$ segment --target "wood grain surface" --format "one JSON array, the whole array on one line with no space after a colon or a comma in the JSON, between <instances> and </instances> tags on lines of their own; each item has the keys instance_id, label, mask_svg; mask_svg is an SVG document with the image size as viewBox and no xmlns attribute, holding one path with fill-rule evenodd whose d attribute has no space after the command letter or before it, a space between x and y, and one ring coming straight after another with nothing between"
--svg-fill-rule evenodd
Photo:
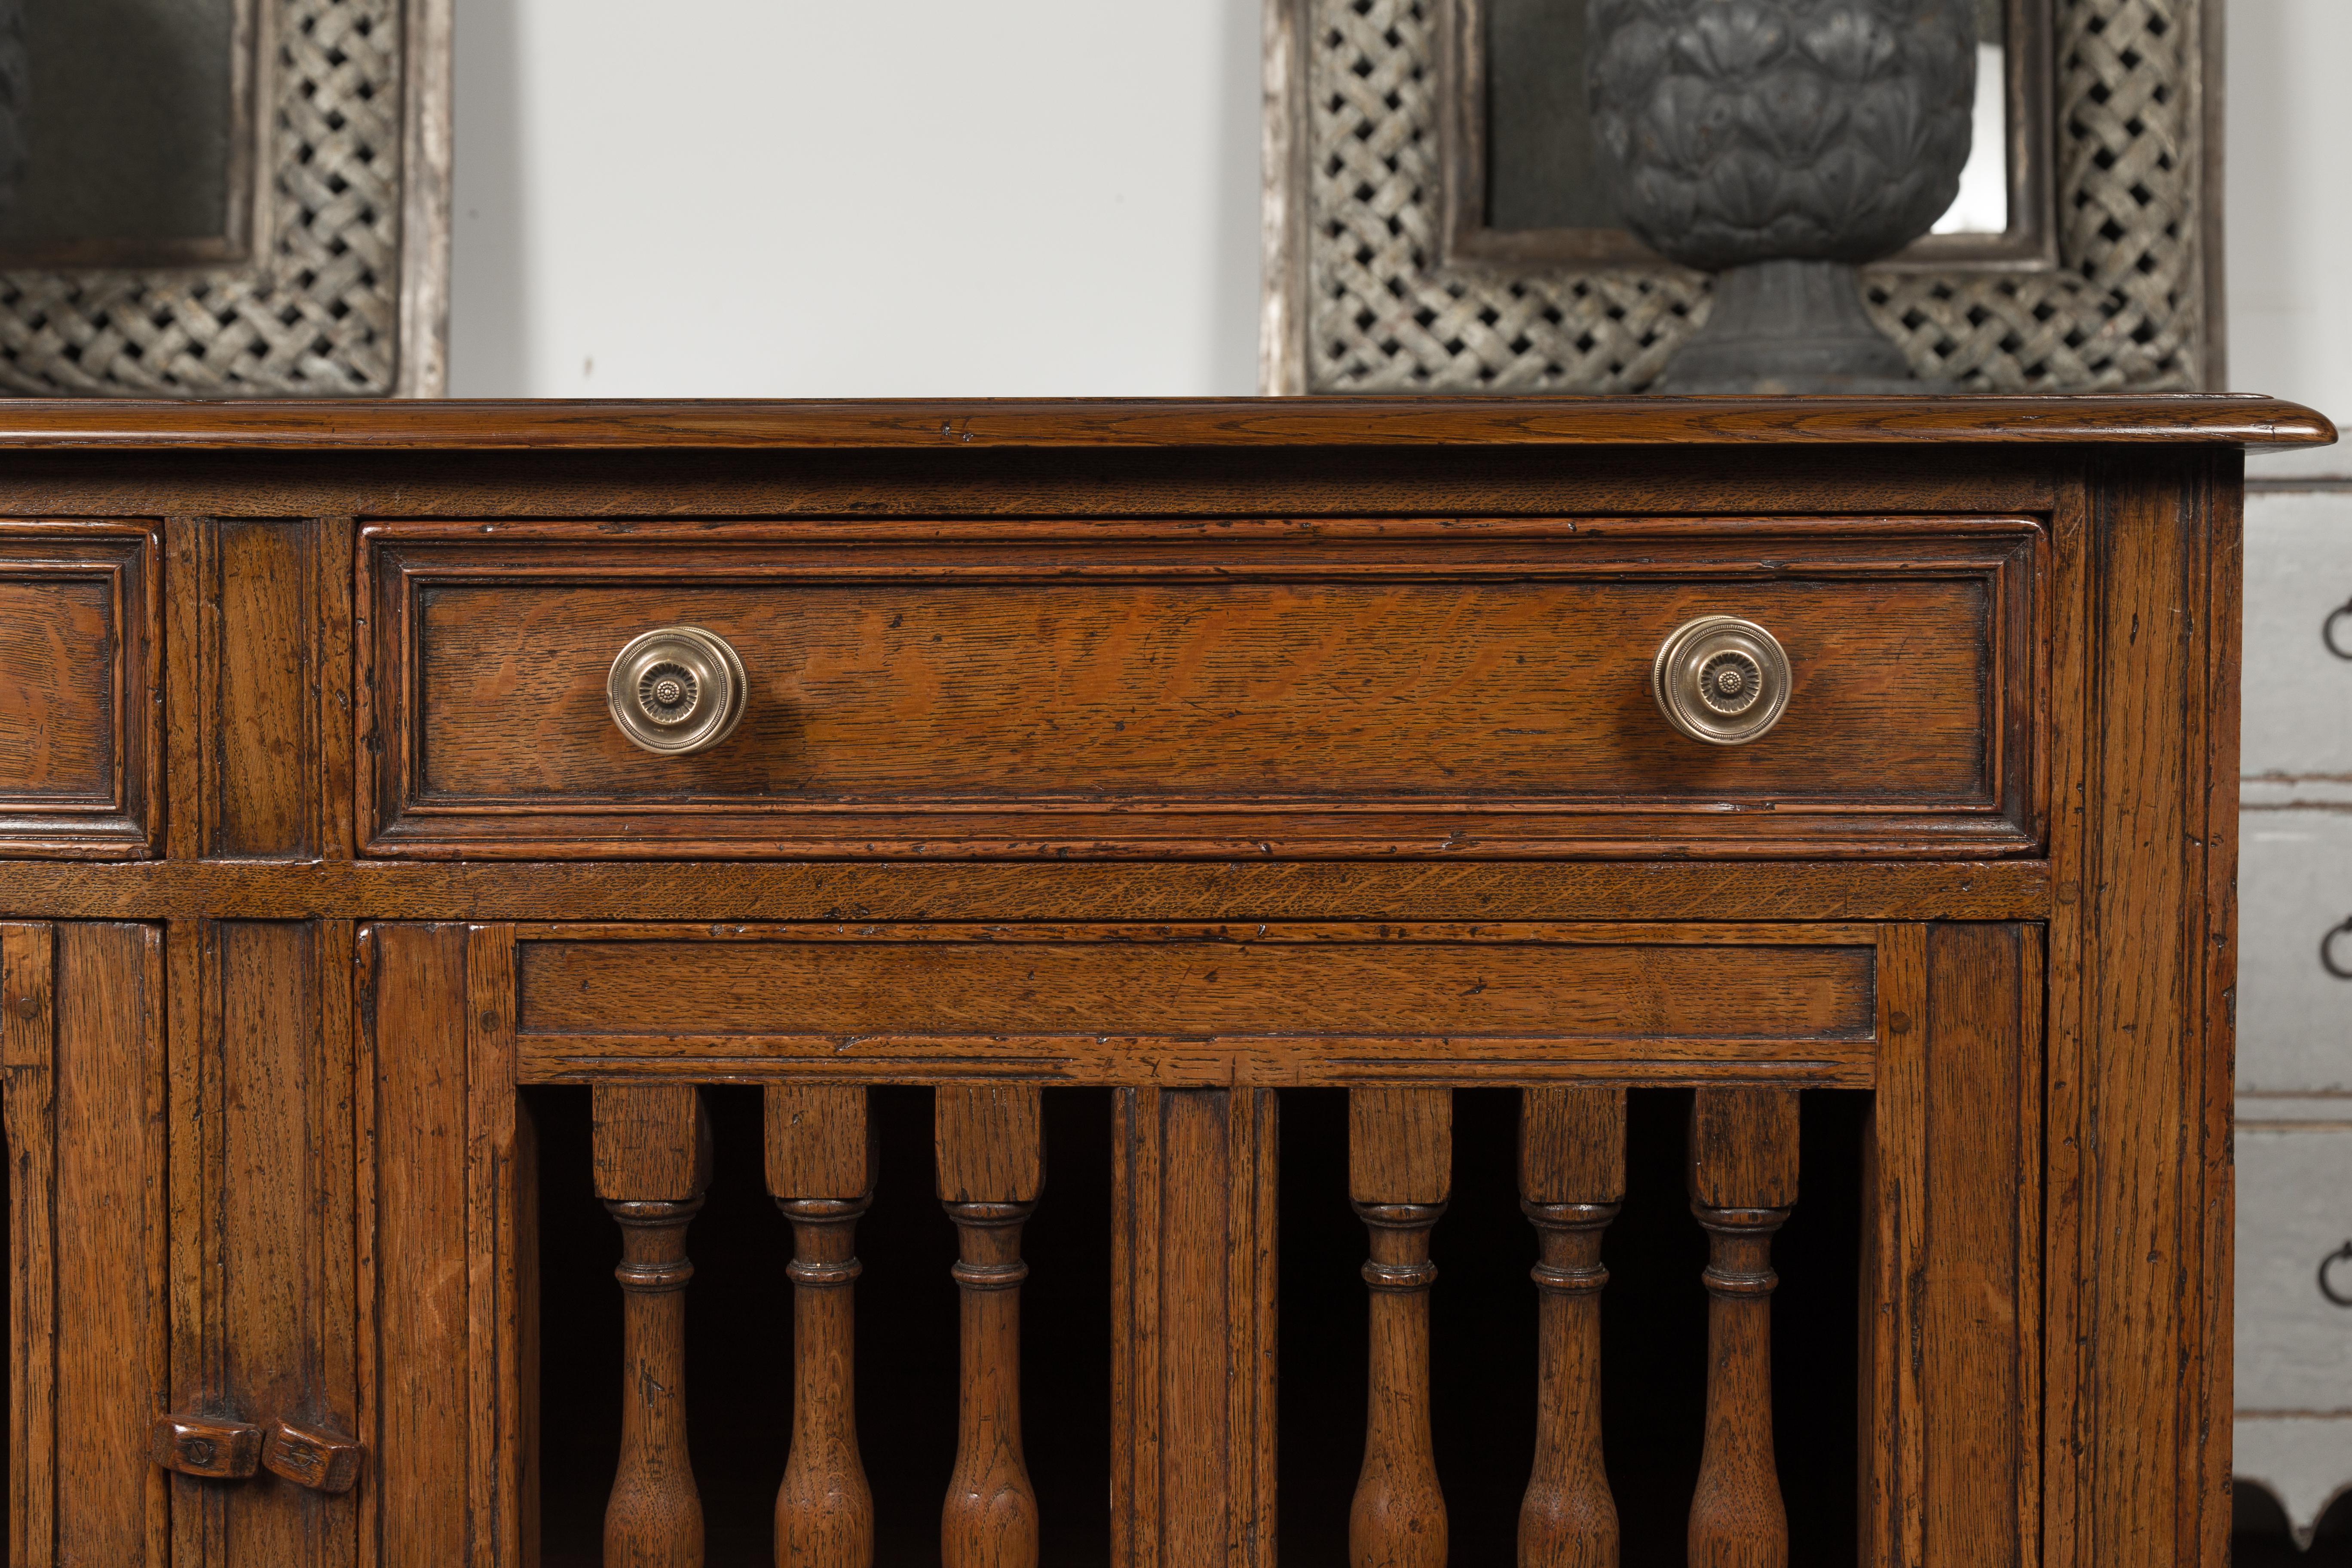
<instances>
[{"instance_id":1,"label":"wood grain surface","mask_svg":"<svg viewBox=\"0 0 2352 1568\"><path fill-rule=\"evenodd\" d=\"M2049 908L2049 870L2045 861L1553 864L1465 861L1439 864L1286 863L562 864L456 865L375 862L270 865L161 862L108 865L0 861L0 907L53 919L184 918L641 921L1152 920L1197 921L1527 920L1796 921L2042 918Z\"/></svg>"},{"instance_id":2,"label":"wood grain surface","mask_svg":"<svg viewBox=\"0 0 2352 1568\"><path fill-rule=\"evenodd\" d=\"M1351 1568L1444 1568L1448 1545L1447 1509L1439 1486L1431 1426L1429 1291L1438 1272L1430 1259L1430 1234L1444 1212L1452 1184L1452 1094L1442 1089L1357 1089L1349 1097L1349 1196L1370 1235L1370 1257L1361 1270L1370 1290L1368 1412L1363 1461L1349 1510L1348 1553Z\"/></svg>"},{"instance_id":3,"label":"wood grain surface","mask_svg":"<svg viewBox=\"0 0 2352 1568\"><path fill-rule=\"evenodd\" d=\"M593 1098L595 1189L621 1227L622 1258L614 1272L625 1297L620 1459L604 1519L604 1562L607 1568L699 1568L704 1560L705 1521L690 1458L686 1413L686 1289L694 1271L685 1251L688 1226L700 1207L712 1168L711 1131L699 1092L691 1086L599 1086Z\"/></svg>"},{"instance_id":4,"label":"wood grain surface","mask_svg":"<svg viewBox=\"0 0 2352 1568\"><path fill-rule=\"evenodd\" d=\"M378 1460L370 1472L383 1499L376 1514L383 1562L457 1563L467 1556L471 1494L478 1476L493 1463L473 1442L469 1284L496 1227L469 1226L467 932L462 926L386 923L362 928L356 947L363 983L364 1046L373 1075L373 1251L378 1368L365 1428Z\"/></svg>"},{"instance_id":5,"label":"wood grain surface","mask_svg":"<svg viewBox=\"0 0 2352 1568\"><path fill-rule=\"evenodd\" d=\"M2326 444L2335 426L2309 408L2252 395L2042 396L1591 397L1322 397L1308 399L856 401L788 403L254 401L204 404L23 400L0 405L0 446L25 450L124 447L149 450L609 450L654 447L1040 447L1289 446L1733 444L2207 442L2232 446Z\"/></svg>"},{"instance_id":6,"label":"wood grain surface","mask_svg":"<svg viewBox=\"0 0 2352 1568\"><path fill-rule=\"evenodd\" d=\"M519 934L519 1027L525 1035L710 1036L863 1040L878 1035L1030 1037L1097 1033L1174 1039L1244 1035L1821 1041L1870 1038L1873 927L1530 925L1376 926L883 925L756 928L529 928Z\"/></svg>"},{"instance_id":7,"label":"wood grain surface","mask_svg":"<svg viewBox=\"0 0 2352 1568\"><path fill-rule=\"evenodd\" d=\"M1620 1526L1602 1454L1601 1293L1609 1277L1600 1259L1602 1234L1618 1211L1625 1192L1625 1102L1622 1089L1556 1088L1523 1090L1520 1127L1519 1187L1522 1207L1538 1232L1540 1253L1530 1276L1540 1293L1536 1453L1519 1518L1517 1549L1517 1568L1617 1568Z\"/></svg>"},{"instance_id":8,"label":"wood grain surface","mask_svg":"<svg viewBox=\"0 0 2352 1568\"><path fill-rule=\"evenodd\" d=\"M875 1510L856 1434L854 1288L863 1268L855 1253L856 1222L871 1204L877 1173L877 1131L863 1088L772 1085L764 1094L767 1187L793 1228L793 1369L791 1442L774 1510L775 1562L782 1568L870 1568L875 1553Z\"/></svg>"},{"instance_id":9,"label":"wood grain surface","mask_svg":"<svg viewBox=\"0 0 2352 1568\"><path fill-rule=\"evenodd\" d=\"M161 1566L169 1560L173 1494L199 1485L151 1466L150 1424L168 1410L170 1270L165 1182L165 979L162 934L156 928L117 924L4 925L0 932L0 1044L10 1162L11 1332L22 1352L10 1355L10 1546L12 1561L43 1565L108 1562Z\"/></svg>"},{"instance_id":10,"label":"wood grain surface","mask_svg":"<svg viewBox=\"0 0 2352 1568\"><path fill-rule=\"evenodd\" d=\"M0 523L0 857L137 858L155 848L163 753L158 662L162 637L156 538L147 526L110 522Z\"/></svg>"},{"instance_id":11,"label":"wood grain surface","mask_svg":"<svg viewBox=\"0 0 2352 1568\"><path fill-rule=\"evenodd\" d=\"M1797 1195L1799 1117L1796 1093L1788 1089L1698 1089L1694 1096L1689 1149L1693 1211L1708 1235L1708 1264L1702 1277L1709 1296L1706 1433L1699 1476L1690 1511L1688 1556L1692 1568L1786 1568L1790 1551L1788 1521L1775 1461L1769 1296L1778 1281L1769 1263L1771 1240Z\"/></svg>"},{"instance_id":12,"label":"wood grain surface","mask_svg":"<svg viewBox=\"0 0 2352 1568\"><path fill-rule=\"evenodd\" d=\"M1118 1089L1114 1111L1112 1457L1113 1561L1131 1568L1164 1568L1207 1560L1269 1568L1275 1559L1278 1402L1276 1236L1279 1132L1278 1097L1265 1089Z\"/></svg>"},{"instance_id":13,"label":"wood grain surface","mask_svg":"<svg viewBox=\"0 0 2352 1568\"><path fill-rule=\"evenodd\" d=\"M2061 771L2082 779L2083 808L2052 847L2062 893L2050 925L2050 1191L2069 1195L2050 1215L2045 1550L2058 1560L2216 1563L2225 1558L2229 1517L2231 1186L2227 1124L2233 1039L2236 681L2240 626L2241 466L2183 457L2094 468L2055 521L2074 544L2060 624Z\"/></svg>"},{"instance_id":14,"label":"wood grain surface","mask_svg":"<svg viewBox=\"0 0 2352 1568\"><path fill-rule=\"evenodd\" d=\"M373 720L388 750L376 780L374 853L510 854L1433 854L1652 853L1661 834L1740 854L2026 850L2036 839L2032 578L2039 531L2024 521L1842 523L1621 525L1582 534L1408 520L1358 535L1242 528L1111 543L1040 524L962 544L844 549L812 531L777 542L509 529L457 546L372 533ZM1659 717L1648 691L1652 657L1674 626L1718 612L1759 619L1790 648L1796 679L1789 713L1763 741L1732 749L1685 741ZM693 757L654 757L626 742L605 711L605 670L631 637L666 623L702 626L736 646L751 676L744 724L719 748Z\"/></svg>"},{"instance_id":15,"label":"wood grain surface","mask_svg":"<svg viewBox=\"0 0 2352 1568\"><path fill-rule=\"evenodd\" d=\"M289 1422L331 1443L356 1444L362 1363L356 1115L360 1099L352 1009L355 936L349 921L179 923L169 930L174 1030L200 1047L173 1054L171 1117L174 1272L190 1286L174 1293L173 1410L225 1413L266 1428ZM237 1489L181 1488L173 1527L182 1552L209 1560L279 1562L329 1568L359 1563L363 1549L354 1453L342 1488L324 1489L275 1473Z\"/></svg>"},{"instance_id":16,"label":"wood grain surface","mask_svg":"<svg viewBox=\"0 0 2352 1568\"><path fill-rule=\"evenodd\" d=\"M1277 1087L1360 1092L1375 1258L1371 1487L1357 1561L1433 1562L1442 1509L1425 1434L1434 1110L1456 1084L1528 1090L1519 1195L1536 1226L1538 1447L1520 1514L1522 1563L1608 1561L1591 1331L1601 1227L1623 1174L1607 1112L1626 1085L1695 1086L1713 1345L1695 1561L1782 1562L1769 1434L1769 1231L1796 1191L1784 1107L1798 1087L1864 1089L1858 1555L1868 1563L2221 1566L2227 1558L2239 447L2333 438L2317 415L2260 398L1950 399L1389 399L1115 404L0 405L0 1116L10 1142L10 1561L525 1564L539 1556L541 1384L610 1385L618 1368L541 1361L535 1112L590 1085L675 1111L712 1082L761 1082L824 1136L771 1141L771 1184L795 1228L796 1439L776 1475L783 1561L859 1563L850 1225L877 1165L847 1110L877 1084L929 1084L966 1130L944 1147L964 1278L966 1416L987 1425L942 1525L958 1561L1024 1563L1061 1538L1002 1463L1024 1389L1012 1269L1041 1085L1106 1084L1114 1110L1109 1558L1121 1568L1273 1561ZM673 766L614 748L597 686L639 618L718 626L750 658L755 705L735 748ZM1772 625L1798 667L1798 702L1759 748L1703 754L1664 739L1640 676L1673 616L1718 608ZM218 1482L152 1465L156 1417L365 1448L350 1490L297 1459ZM603 1163L622 1205L690 1205L707 1165L678 1145ZM688 1561L682 1442L643 1556ZM639 1316L636 1367L675 1392L678 1326ZM684 1215L665 1211L638 1265L670 1279ZM1811 1198L1848 1200L1852 1168L1812 1166Z\"/></svg>"},{"instance_id":17,"label":"wood grain surface","mask_svg":"<svg viewBox=\"0 0 2352 1568\"><path fill-rule=\"evenodd\" d=\"M941 1551L944 1568L1037 1568L1041 1520L1022 1444L1022 1356L1020 1289L1029 1271L1019 1250L1023 1226L1036 1206L1045 1177L1041 1093L1034 1086L974 1085L935 1089L935 1145L939 1195L958 1234L959 1257L952 1272L960 1294L960 1384L956 1458L942 1508Z\"/></svg>"}]
</instances>

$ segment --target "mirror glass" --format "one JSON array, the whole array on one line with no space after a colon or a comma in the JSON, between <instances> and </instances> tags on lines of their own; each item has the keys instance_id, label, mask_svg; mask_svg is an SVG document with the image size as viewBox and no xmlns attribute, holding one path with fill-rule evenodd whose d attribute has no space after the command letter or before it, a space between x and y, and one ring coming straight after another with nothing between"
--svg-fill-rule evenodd
<instances>
[{"instance_id":1,"label":"mirror glass","mask_svg":"<svg viewBox=\"0 0 2352 1568\"><path fill-rule=\"evenodd\" d=\"M1486 70L1486 226L1496 230L1612 229L1621 226L1601 189L1585 95L1585 0L1484 0ZM1933 230L1937 233L2000 235L2010 227L2010 179L2006 95L2007 24L2005 0L1977 0L1979 45L1973 143L1956 200Z\"/></svg>"},{"instance_id":2,"label":"mirror glass","mask_svg":"<svg viewBox=\"0 0 2352 1568\"><path fill-rule=\"evenodd\" d=\"M16 205L0 217L0 249L13 255L63 251L121 263L193 258L189 247L226 244L238 159L235 148L239 0L24 0L29 98L24 124L27 160Z\"/></svg>"}]
</instances>

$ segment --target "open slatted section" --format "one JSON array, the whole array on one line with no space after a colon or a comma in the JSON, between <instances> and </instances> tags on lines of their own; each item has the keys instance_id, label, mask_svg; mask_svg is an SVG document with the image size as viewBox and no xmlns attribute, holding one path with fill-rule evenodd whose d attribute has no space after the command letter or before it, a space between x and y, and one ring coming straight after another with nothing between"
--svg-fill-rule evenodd
<instances>
[{"instance_id":1,"label":"open slatted section","mask_svg":"<svg viewBox=\"0 0 2352 1568\"><path fill-rule=\"evenodd\" d=\"M1604 1316L1612 1275L1601 1254L1629 1193L1629 1096L1665 1094L1689 1110L1678 1134L1687 1236L1705 1249L1705 1268L1684 1288L1705 1295L1706 1331L1682 1346L1705 1390L1685 1557L1691 1568L1785 1568L1791 1552L1773 1437L1771 1244L1797 1198L1800 1091L1763 1084L1663 1091L1567 1082L1508 1091L1517 1131L1510 1163L1531 1266L1533 1458L1516 1498L1517 1562L1524 1568L1619 1568L1622 1528L1606 1450ZM1454 1533L1437 1409L1440 1369L1457 1348L1438 1342L1431 1304L1444 1286L1433 1253L1455 1192L1456 1091L1447 1087L1378 1086L1344 1090L1344 1194L1362 1228L1360 1319L1321 1318L1316 1331L1362 1338L1364 1436L1345 1528L1328 1560L1359 1568L1442 1568ZM940 1409L953 1411L953 1464L939 1494L938 1551L950 1568L1033 1568L1056 1561L1023 1439L1023 1381L1062 1373L1055 1346L1023 1340L1024 1235L1045 1193L1046 1091L1035 1084L980 1082L920 1091L930 1110L928 1162L955 1250L950 1267L959 1343ZM867 1568L880 1558L869 1463L898 1464L896 1449L860 1450L859 1358L893 1352L857 1342L858 1226L874 1210L883 1160L872 1088L783 1082L760 1091L765 1188L789 1234L790 1404L773 1504L773 1561L795 1568ZM688 1439L688 1228L703 1207L715 1164L710 1091L689 1084L605 1082L592 1089L594 1190L619 1227L623 1341L622 1416L603 1535L603 1563L680 1568L706 1561L704 1503ZM1288 1396L1284 1417L1313 1430L1326 1418L1320 1389ZM1480 1188L1481 1211L1511 1194Z\"/></svg>"},{"instance_id":2,"label":"open slatted section","mask_svg":"<svg viewBox=\"0 0 2352 1568\"><path fill-rule=\"evenodd\" d=\"M1612 927L1119 929L598 930L520 932L513 994L486 993L478 1061L507 1061L527 1091L593 1110L593 1192L618 1222L623 1420L589 1467L608 1488L604 1563L725 1563L772 1552L777 1563L861 1567L936 1551L951 1568L1188 1567L1194 1563L1423 1568L1512 1554L1523 1568L1782 1568L1793 1560L1878 1563L1906 1529L1950 1530L1949 1513L1906 1514L1924 1476L1949 1489L1969 1473L1917 1416L1921 1373L1895 1336L1929 1299L1981 1364L2004 1351L2030 1283L1918 1224L1996 1194L1932 1188L1930 1078L1979 1059L2020 1087L2009 1139L2032 1139L2028 992L1966 1001L1916 927ZM717 984L677 1034L664 996L616 989L656 961ZM1316 984L1381 963L1426 966L1416 982L1342 1011ZM1790 1446L1788 1408L1861 1438L1829 1457ZM1806 1107L1826 1108L1814 1199L1795 1208ZM541 1235L562 1175L551 1152L517 1192ZM1776 1249L1800 1301L1775 1388ZM718 1213L733 1227L694 1287L686 1238ZM1946 944L2006 973L2024 950L1973 937ZM1292 1475L1294 1440L1345 1478ZM571 1517L585 1472L574 1441L561 1489ZM1775 973L1812 989L1801 1008L1769 1000ZM1074 1036L1087 1017L1117 1017L1125 1035ZM575 1530L548 1568L588 1561ZM1056 1225L1065 1210L1090 1215L1091 1241ZM1612 989L1612 1001L1557 987L1581 977ZM2006 1300L2009 1320L1950 1314ZM1048 1142L1066 1184L1045 1199ZM714 1164L736 1173L706 1211Z\"/></svg>"}]
</instances>

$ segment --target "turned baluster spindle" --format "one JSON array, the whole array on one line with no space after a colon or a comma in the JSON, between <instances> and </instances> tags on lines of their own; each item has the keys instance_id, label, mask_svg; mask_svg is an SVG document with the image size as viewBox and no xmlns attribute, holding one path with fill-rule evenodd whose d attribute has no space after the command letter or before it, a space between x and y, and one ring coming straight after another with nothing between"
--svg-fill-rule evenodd
<instances>
[{"instance_id":1,"label":"turned baluster spindle","mask_svg":"<svg viewBox=\"0 0 2352 1568\"><path fill-rule=\"evenodd\" d=\"M794 1372L792 1444L774 1510L774 1555L779 1568L870 1568L875 1553L875 1514L855 1423L854 1283L862 1270L855 1253L855 1226L871 1202L877 1173L877 1150L865 1088L776 1086L767 1090L765 1143L768 1188L793 1229Z\"/></svg>"},{"instance_id":2,"label":"turned baluster spindle","mask_svg":"<svg viewBox=\"0 0 2352 1568\"><path fill-rule=\"evenodd\" d=\"M1450 1190L1452 1091L1417 1089L1367 1089L1349 1091L1349 1170L1351 1200L1370 1232L1371 1256L1361 1270L1370 1291L1367 1445L1349 1517L1349 1548L1351 1568L1442 1568L1447 1554L1447 1517L1436 1474L1431 1427L1428 1293L1437 1273L1429 1253L1431 1231L1444 1213Z\"/></svg>"},{"instance_id":3,"label":"turned baluster spindle","mask_svg":"<svg viewBox=\"0 0 2352 1568\"><path fill-rule=\"evenodd\" d=\"M1696 1092L1690 1129L1690 1186L1694 1214L1709 1237L1709 1261L1702 1277L1709 1296L1706 1415L1702 1464L1689 1520L1688 1559L1694 1568L1785 1568L1789 1555L1786 1514L1777 1474L1772 1432L1769 1296L1778 1280L1769 1262L1772 1239L1797 1197L1799 1118L1797 1092L1789 1089L1701 1089Z\"/></svg>"},{"instance_id":4,"label":"turned baluster spindle","mask_svg":"<svg viewBox=\"0 0 2352 1568\"><path fill-rule=\"evenodd\" d=\"M1021 1427L1019 1288L1028 1270L1020 1255L1021 1226L1034 1211L1044 1180L1041 1090L1030 1086L943 1087L936 1091L936 1157L940 1196L959 1234L959 1260L952 1270L961 1296L961 1393L958 1453L941 1517L944 1568L1034 1568L1039 1552L1038 1510L1023 1454Z\"/></svg>"},{"instance_id":5,"label":"turned baluster spindle","mask_svg":"<svg viewBox=\"0 0 2352 1568\"><path fill-rule=\"evenodd\" d=\"M1625 1185L1624 1090L1575 1088L1527 1089L1523 1098L1520 1145L1521 1206L1539 1233L1539 1260L1530 1273L1539 1292L1538 1425L1535 1458L1518 1523L1517 1561L1521 1568L1615 1568L1619 1559L1619 1521L1603 1465L1601 1416L1601 1292L1609 1277L1600 1259L1602 1233L1620 1210Z\"/></svg>"},{"instance_id":6,"label":"turned baluster spindle","mask_svg":"<svg viewBox=\"0 0 2352 1568\"><path fill-rule=\"evenodd\" d=\"M689 1460L683 1387L685 1287L693 1271L686 1254L686 1234L709 1183L711 1161L710 1133L698 1092L691 1086L597 1086L593 1097L593 1161L597 1192L622 1228L623 1258L614 1273L625 1294L624 1411L619 1464L604 1520L604 1568L697 1568L703 1562L704 1521Z\"/></svg>"}]
</instances>

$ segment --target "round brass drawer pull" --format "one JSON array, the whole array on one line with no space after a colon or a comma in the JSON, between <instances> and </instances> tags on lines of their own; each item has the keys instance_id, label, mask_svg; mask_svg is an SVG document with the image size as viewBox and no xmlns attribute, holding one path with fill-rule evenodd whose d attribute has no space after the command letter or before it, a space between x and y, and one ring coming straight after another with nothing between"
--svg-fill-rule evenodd
<instances>
[{"instance_id":1,"label":"round brass drawer pull","mask_svg":"<svg viewBox=\"0 0 2352 1568\"><path fill-rule=\"evenodd\" d=\"M744 667L732 647L717 635L694 626L656 628L633 638L618 654L608 675L607 691L609 713L625 738L641 749L664 755L686 755L708 750L724 741L743 716L748 684Z\"/></svg>"},{"instance_id":2,"label":"round brass drawer pull","mask_svg":"<svg viewBox=\"0 0 2352 1568\"><path fill-rule=\"evenodd\" d=\"M1770 634L1756 623L1732 616L1712 616L1691 620L1675 628L1660 646L1652 670L1652 691L1660 710L1675 729L1690 739L1717 745L1737 745L1755 741L1769 731L1785 711L1791 683L1790 667L1783 648Z\"/></svg>"}]
</instances>

